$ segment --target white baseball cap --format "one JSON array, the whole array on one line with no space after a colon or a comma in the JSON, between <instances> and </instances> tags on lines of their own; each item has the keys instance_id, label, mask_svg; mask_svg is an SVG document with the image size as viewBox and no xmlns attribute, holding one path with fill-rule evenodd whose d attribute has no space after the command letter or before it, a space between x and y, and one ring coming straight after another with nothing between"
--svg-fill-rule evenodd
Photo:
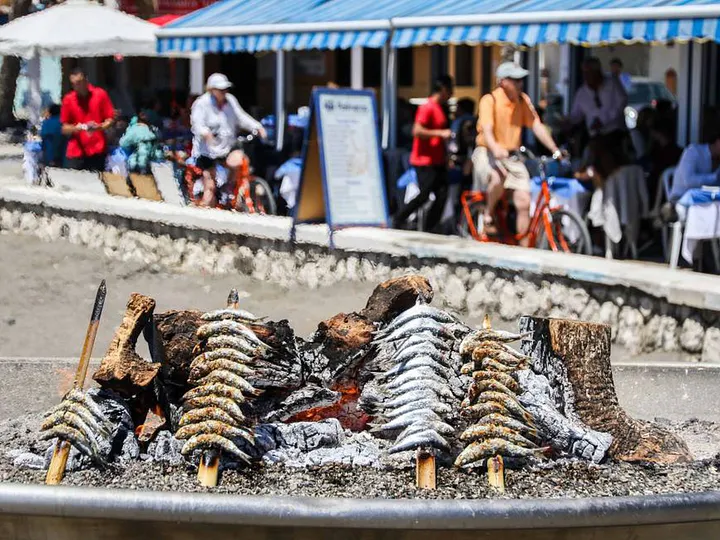
<instances>
[{"instance_id":1,"label":"white baseball cap","mask_svg":"<svg viewBox=\"0 0 720 540\"><path fill-rule=\"evenodd\" d=\"M207 81L206 86L207 90L213 89L222 90L226 90L232 87L233 85L228 79L226 75L219 73L215 73L210 75Z\"/></svg>"},{"instance_id":2,"label":"white baseball cap","mask_svg":"<svg viewBox=\"0 0 720 540\"><path fill-rule=\"evenodd\" d=\"M523 79L527 76L529 72L516 63L510 62L504 62L499 65L496 71L496 78L499 79L517 79L515 80Z\"/></svg>"}]
</instances>

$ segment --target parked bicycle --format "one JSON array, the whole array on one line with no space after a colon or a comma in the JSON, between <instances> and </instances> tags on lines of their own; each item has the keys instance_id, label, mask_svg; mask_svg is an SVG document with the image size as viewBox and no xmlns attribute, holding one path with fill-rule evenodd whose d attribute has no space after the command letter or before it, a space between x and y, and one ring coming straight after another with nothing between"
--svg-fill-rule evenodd
<instances>
[{"instance_id":1,"label":"parked bicycle","mask_svg":"<svg viewBox=\"0 0 720 540\"><path fill-rule=\"evenodd\" d=\"M553 159L544 156L538 159L529 149L522 147L512 154L514 158L537 161L541 186L528 230L524 233L516 233L510 229L508 216L512 203L506 195L497 204L493 218L496 225L497 233L489 234L484 227L484 215L486 207L486 194L478 191L467 191L461 194L461 232L466 236L482 242L498 242L517 246L520 241L527 238L529 247L589 255L593 253L589 231L583 219L571 209L551 205L552 195L546 172L546 164Z\"/></svg>"}]
</instances>

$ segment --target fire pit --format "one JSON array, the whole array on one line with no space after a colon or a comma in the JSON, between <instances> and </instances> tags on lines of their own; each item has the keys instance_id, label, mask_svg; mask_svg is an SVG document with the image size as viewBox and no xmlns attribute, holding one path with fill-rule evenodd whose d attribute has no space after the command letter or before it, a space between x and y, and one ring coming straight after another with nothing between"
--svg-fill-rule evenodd
<instances>
[{"instance_id":1,"label":"fire pit","mask_svg":"<svg viewBox=\"0 0 720 540\"><path fill-rule=\"evenodd\" d=\"M347 528L380 535L390 531L447 529L459 537L485 530L495 538L512 537L496 529L514 529L513 538L550 538L569 528L589 539L596 528L613 527L612 537L715 538L720 530L720 427L689 422L648 423L631 418L618 404L609 362L610 328L594 323L524 317L518 333L469 328L456 316L430 306L433 291L423 279L413 276L380 284L362 311L330 318L308 339L297 338L286 321L267 321L233 307L208 314L184 310L155 315L152 298L132 294L123 322L93 377L100 388L71 392L50 417L32 413L5 423L0 430L0 475L0 518L15 537L44 537L50 530L75 538L84 527L125 538L147 535L147 526L177 538L191 537L213 523L213 538L234 537L242 524L248 534L311 534L327 537ZM56 444L41 440L40 424L47 433L56 422L66 426L49 434L90 442L70 448L63 488L21 485L41 483ZM196 481L198 463L204 480L213 466L186 447L195 442L220 465L220 485L208 489ZM716 437L697 458L682 437L700 430ZM141 334L149 342L152 359L143 359L134 351ZM18 533L32 520L32 534Z\"/></svg>"}]
</instances>

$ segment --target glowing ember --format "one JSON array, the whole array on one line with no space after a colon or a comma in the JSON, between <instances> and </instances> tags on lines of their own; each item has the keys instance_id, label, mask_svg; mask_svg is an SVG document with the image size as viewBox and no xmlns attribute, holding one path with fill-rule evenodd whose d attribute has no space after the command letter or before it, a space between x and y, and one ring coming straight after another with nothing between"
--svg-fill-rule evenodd
<instances>
[{"instance_id":1,"label":"glowing ember","mask_svg":"<svg viewBox=\"0 0 720 540\"><path fill-rule=\"evenodd\" d=\"M324 406L308 409L291 417L287 422L314 422L329 418L337 418L341 424L343 428L355 431L362 431L371 418L358 407L358 401L360 394L360 390L354 382L350 381L345 383L339 383L331 389L341 393L341 399L336 403L329 406Z\"/></svg>"}]
</instances>

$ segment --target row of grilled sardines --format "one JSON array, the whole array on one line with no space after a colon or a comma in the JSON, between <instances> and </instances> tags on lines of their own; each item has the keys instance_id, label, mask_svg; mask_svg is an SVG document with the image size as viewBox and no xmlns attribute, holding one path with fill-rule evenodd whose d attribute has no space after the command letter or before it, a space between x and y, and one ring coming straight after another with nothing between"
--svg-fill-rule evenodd
<instances>
[{"instance_id":1,"label":"row of grilled sardines","mask_svg":"<svg viewBox=\"0 0 720 540\"><path fill-rule=\"evenodd\" d=\"M204 343L203 352L191 362L189 382L195 386L183 396L183 412L176 435L177 439L186 441L181 451L183 455L190 456L197 450L222 452L239 461L250 463L250 458L240 447L254 444L254 437L243 409L248 400L259 395L260 391L254 388L246 379L254 375L252 363L270 349L247 325L261 325L261 319L244 310L229 308L206 313L201 317L206 322L197 331L198 338Z\"/></svg>"},{"instance_id":2,"label":"row of grilled sardines","mask_svg":"<svg viewBox=\"0 0 720 540\"><path fill-rule=\"evenodd\" d=\"M472 379L467 396L461 405L463 414L474 422L460 436L461 440L469 443L456 459L455 465L459 467L480 464L486 459L496 456L516 458L540 457L550 449L538 447L539 436L531 414L519 403L517 396L520 389L516 377L517 370L529 368L530 358L510 347L508 343L522 339L524 335L490 329L489 321L486 317L485 328L467 335L461 343L460 352L464 359L470 361L461 367L462 374L472 374Z\"/></svg>"},{"instance_id":3,"label":"row of grilled sardines","mask_svg":"<svg viewBox=\"0 0 720 540\"><path fill-rule=\"evenodd\" d=\"M101 466L106 465L106 459L102 447L109 448L111 444L112 428L100 406L86 393L74 387L64 397L60 404L48 412L44 421L41 426L41 440L47 440L57 438L68 442L81 453L89 457L97 464Z\"/></svg>"},{"instance_id":4,"label":"row of grilled sardines","mask_svg":"<svg viewBox=\"0 0 720 540\"><path fill-rule=\"evenodd\" d=\"M376 405L378 422L372 430L376 432L399 432L389 452L393 453L421 448L426 449L432 448L447 452L451 448L446 438L453 435L455 430L448 420L459 400L453 394L448 380L456 376L452 358L452 346L455 341L455 336L451 328L461 325L457 319L443 311L428 305L418 303L398 316L385 328L376 334L375 345L395 347L390 359L391 367L381 377L380 393L386 398Z\"/></svg>"}]
</instances>

